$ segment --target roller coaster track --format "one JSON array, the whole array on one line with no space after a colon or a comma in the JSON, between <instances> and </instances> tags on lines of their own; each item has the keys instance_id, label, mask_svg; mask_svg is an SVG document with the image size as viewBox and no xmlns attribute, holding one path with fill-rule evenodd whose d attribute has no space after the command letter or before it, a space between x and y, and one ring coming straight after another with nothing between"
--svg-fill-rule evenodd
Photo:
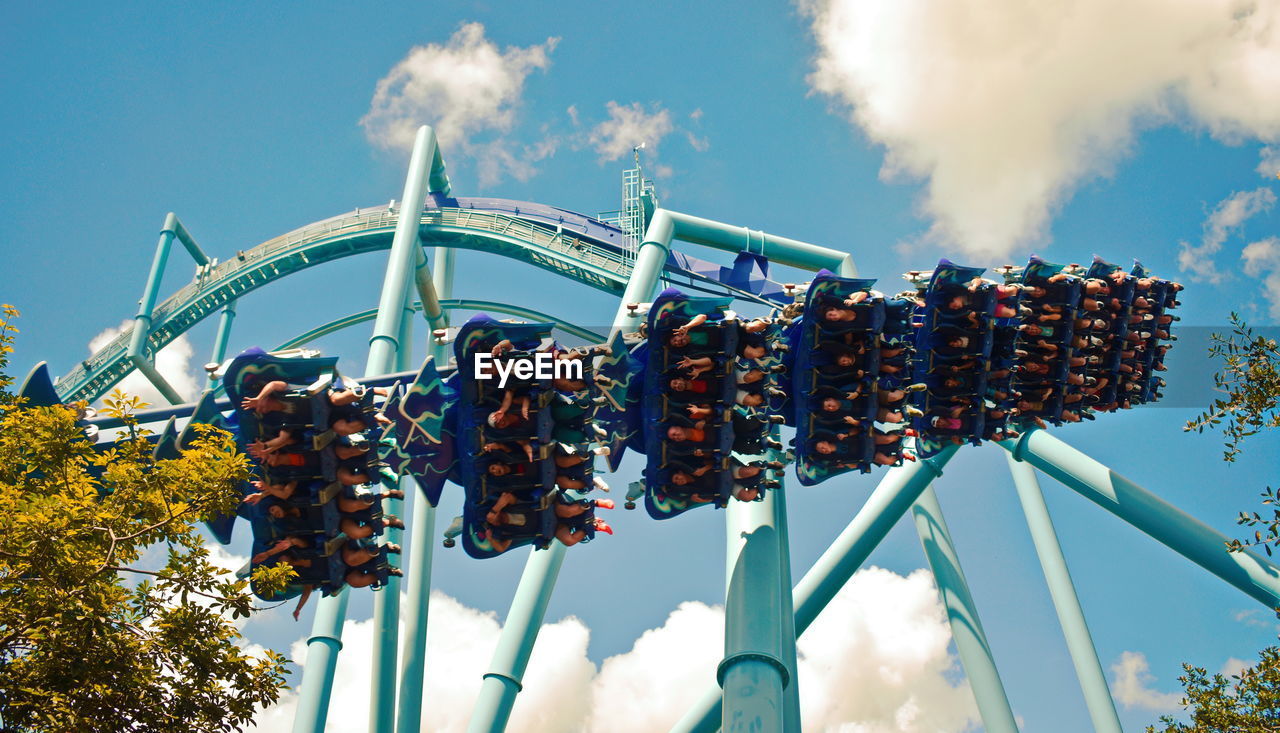
<instances>
[{"instance_id":1,"label":"roller coaster track","mask_svg":"<svg viewBox=\"0 0 1280 733\"><path fill-rule=\"evenodd\" d=\"M193 280L155 307L145 349L150 356L205 318L241 296L304 269L354 255L390 248L398 215L396 210L385 207L360 209L311 224L271 239L226 261L199 267ZM472 208L427 208L421 216L420 239L422 244L484 251L515 259L615 295L622 294L633 265L619 247L564 229L502 213ZM63 402L92 401L103 395L134 368L126 353L133 330L131 326L55 382L57 391ZM668 263L665 275L757 302L757 296Z\"/></svg>"}]
</instances>

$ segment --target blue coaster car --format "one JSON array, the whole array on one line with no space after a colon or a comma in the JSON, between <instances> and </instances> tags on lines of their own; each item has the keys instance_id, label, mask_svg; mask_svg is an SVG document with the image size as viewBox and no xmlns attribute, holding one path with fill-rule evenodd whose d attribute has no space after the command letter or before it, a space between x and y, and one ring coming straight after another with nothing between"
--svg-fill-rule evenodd
<instances>
[{"instance_id":1,"label":"blue coaster car","mask_svg":"<svg viewBox=\"0 0 1280 733\"><path fill-rule=\"evenodd\" d=\"M1026 309L1016 346L1020 353L1012 387L1020 393L1019 420L1038 419L1057 425L1062 423L1062 414L1067 405L1069 375L1081 372L1079 367L1074 373L1070 362L1076 336L1073 329L1080 309L1083 279L1065 272L1065 266L1046 262L1033 255L1022 273L1022 304Z\"/></svg>"},{"instance_id":2,"label":"blue coaster car","mask_svg":"<svg viewBox=\"0 0 1280 733\"><path fill-rule=\"evenodd\" d=\"M994 284L980 279L985 269L960 266L942 258L932 274L916 316L915 358L913 362L914 382L926 385L926 389L913 394L913 405L923 414L912 418L920 454L925 457L935 454L945 445L958 442L980 443L985 434L987 379L991 366L990 359L995 338L994 318L998 295Z\"/></svg>"},{"instance_id":3,"label":"blue coaster car","mask_svg":"<svg viewBox=\"0 0 1280 733\"><path fill-rule=\"evenodd\" d=\"M274 356L253 348L230 361L222 381L235 409L235 426L238 443L253 457L261 477L245 500L254 535L252 566L287 562L299 576L286 592L264 600L278 600L319 588L326 594L336 593L346 582L381 588L391 571L385 560L385 548L351 547L352 542L370 543L389 524L399 521L382 513L375 445L379 431L373 404L374 391L344 380L336 371L336 358L301 358Z\"/></svg>"},{"instance_id":4,"label":"blue coaster car","mask_svg":"<svg viewBox=\"0 0 1280 733\"><path fill-rule=\"evenodd\" d=\"M647 324L648 342L633 351L633 357L644 359L640 436L629 445L645 454L645 507L654 519L667 519L702 504L726 505L733 491L731 454L735 447L735 424L748 429L755 408L736 405L738 374L754 370L737 362L738 323L726 317L731 298L691 298L674 289L667 289L651 304Z\"/></svg>"},{"instance_id":5,"label":"blue coaster car","mask_svg":"<svg viewBox=\"0 0 1280 733\"><path fill-rule=\"evenodd\" d=\"M481 313L462 326L453 345L459 366L457 377L457 479L468 493L463 512L462 544L468 555L478 558L493 557L515 547L532 544L540 549L556 538L568 545L593 539L597 526L594 515L595 502L581 497L594 487L594 447L600 437L593 419L601 401L609 403L609 396L597 394L597 378L590 358L603 348L585 351L561 349L551 337L552 323L515 324L498 322Z\"/></svg>"},{"instance_id":6,"label":"blue coaster car","mask_svg":"<svg viewBox=\"0 0 1280 733\"><path fill-rule=\"evenodd\" d=\"M1137 278L1127 273L1120 267L1095 256L1086 276L1086 283L1094 283L1098 292L1082 297L1081 317L1093 321L1091 332L1103 341L1099 344L1089 343L1084 353L1087 360L1084 370L1085 377L1091 381L1089 408L1103 413L1119 409L1122 378L1122 355L1126 348L1130 330L1129 322L1133 309Z\"/></svg>"},{"instance_id":7,"label":"blue coaster car","mask_svg":"<svg viewBox=\"0 0 1280 733\"><path fill-rule=\"evenodd\" d=\"M1135 311L1144 319L1142 323L1136 325L1130 340L1137 353L1132 363L1134 372L1128 393L1129 399L1133 405L1155 402L1159 399L1164 380L1154 374L1156 367L1162 363L1164 351L1169 347L1161 344L1160 332L1167 333L1171 324L1160 323L1166 316L1166 311L1176 306L1176 297L1179 287L1168 281L1153 277L1138 261L1130 272L1137 280L1135 286ZM1141 303L1145 303L1145 307L1137 307Z\"/></svg>"},{"instance_id":8,"label":"blue coaster car","mask_svg":"<svg viewBox=\"0 0 1280 733\"><path fill-rule=\"evenodd\" d=\"M886 380L897 380L882 373L881 342L887 320L885 298L871 289L875 280L840 278L825 270L820 271L808 287L802 318L789 330L793 363L790 369L791 422L796 426L795 447L797 480L803 485L813 485L850 470L869 471L876 453L876 421L880 409L879 390L891 386ZM901 337L908 327L905 322L907 310L895 301L894 330ZM894 343L905 365L905 344Z\"/></svg>"}]
</instances>

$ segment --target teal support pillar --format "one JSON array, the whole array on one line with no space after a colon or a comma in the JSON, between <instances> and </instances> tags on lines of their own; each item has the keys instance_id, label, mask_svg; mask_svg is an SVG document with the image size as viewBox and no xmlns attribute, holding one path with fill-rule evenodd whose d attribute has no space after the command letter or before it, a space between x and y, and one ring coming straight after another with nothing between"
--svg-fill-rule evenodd
<instances>
[{"instance_id":1,"label":"teal support pillar","mask_svg":"<svg viewBox=\"0 0 1280 733\"><path fill-rule=\"evenodd\" d=\"M311 636L307 643L307 656L293 724L293 733L324 733L333 682L333 671L336 667L337 657L342 647L341 634L349 599L350 589L344 587L337 595L323 598L318 603Z\"/></svg>"},{"instance_id":2,"label":"teal support pillar","mask_svg":"<svg viewBox=\"0 0 1280 733\"><path fill-rule=\"evenodd\" d=\"M440 157L434 131L423 125L417 133L381 293L364 374L374 376L392 372L398 362L404 332L402 326L415 268L415 251L419 249L420 215L433 165ZM371 699L370 728L376 731L394 730L398 638L399 578L393 577L375 598L373 658L371 662ZM320 732L324 729L338 650L333 648L312 664L309 658L295 718L294 733ZM320 646L328 646L328 640L340 640L347 602L345 589L339 595L320 599L309 645L309 656ZM398 509L399 502L393 500L389 512ZM388 541L399 534L388 531ZM323 678L313 682L311 677Z\"/></svg>"},{"instance_id":3,"label":"teal support pillar","mask_svg":"<svg viewBox=\"0 0 1280 733\"><path fill-rule=\"evenodd\" d=\"M436 508L428 502L413 480L401 482L405 492L413 495L412 514L409 525L407 588L404 618L405 635L402 642L396 725L396 733L417 733L421 730L427 637L436 516ZM439 296L451 298L453 273L453 249L437 247L428 289L423 284L424 266L417 269L418 292L421 297L425 291L435 299L435 314L429 314L427 302L423 300L423 310L432 329L448 327L448 313L439 307ZM439 363L447 363L448 347L438 343L428 334L428 353Z\"/></svg>"},{"instance_id":4,"label":"teal support pillar","mask_svg":"<svg viewBox=\"0 0 1280 733\"><path fill-rule=\"evenodd\" d=\"M231 330L236 313L236 300L231 300L223 308L215 336L214 344L210 364L220 364L225 358ZM214 389L220 386L220 381L214 377L211 370L206 389Z\"/></svg>"},{"instance_id":5,"label":"teal support pillar","mask_svg":"<svg viewBox=\"0 0 1280 733\"><path fill-rule=\"evenodd\" d=\"M762 501L742 502L733 500L726 511L727 519L725 629L725 655L717 670L717 680L723 689L722 730L735 733L781 733L785 726L784 690L791 681L783 647L789 643L794 647L794 638L783 639L782 596L786 591L781 578L781 553L778 526L778 504L784 501L779 490L766 491Z\"/></svg>"},{"instance_id":6,"label":"teal support pillar","mask_svg":"<svg viewBox=\"0 0 1280 733\"><path fill-rule=\"evenodd\" d=\"M168 212L162 228L153 261L134 322L126 357L138 371L142 373L171 404L181 404L185 401L160 373L146 353L146 345L151 332L153 312L173 242L176 237L184 246L198 265L202 267L212 263L185 229L173 212Z\"/></svg>"},{"instance_id":7,"label":"teal support pillar","mask_svg":"<svg viewBox=\"0 0 1280 733\"><path fill-rule=\"evenodd\" d=\"M792 593L795 612L794 627L797 637L803 633L867 559L930 482L942 475L942 470L955 452L955 446L947 446L936 456L890 469L853 519L795 586ZM672 729L672 733L709 733L716 730L721 720L721 693L712 686Z\"/></svg>"},{"instance_id":8,"label":"teal support pillar","mask_svg":"<svg viewBox=\"0 0 1280 733\"><path fill-rule=\"evenodd\" d=\"M912 507L915 524L945 607L955 643L986 730L990 733L1017 733L1018 729L973 600L935 493L931 486L925 489Z\"/></svg>"},{"instance_id":9,"label":"teal support pillar","mask_svg":"<svg viewBox=\"0 0 1280 733\"><path fill-rule=\"evenodd\" d=\"M798 636L795 627L793 595L789 590L793 584L789 546L789 524L784 489L785 471L771 471L773 478L779 482L775 519L778 532L780 601L781 637L784 641L782 648L782 660L787 671L789 682L784 691L784 730L802 730L799 691L798 663L795 640ZM776 429L773 437L778 438Z\"/></svg>"},{"instance_id":10,"label":"teal support pillar","mask_svg":"<svg viewBox=\"0 0 1280 733\"><path fill-rule=\"evenodd\" d=\"M1079 493L1270 608L1280 607L1280 569L1254 552L1228 553L1225 549L1228 538L1121 475L1042 430L1034 429L1026 432L1020 438L999 443L1018 460L1026 462Z\"/></svg>"},{"instance_id":11,"label":"teal support pillar","mask_svg":"<svg viewBox=\"0 0 1280 733\"><path fill-rule=\"evenodd\" d=\"M143 373L164 397L172 404L181 404L184 400L156 369L145 353L147 341L151 332L152 316L173 241L177 235L177 216L171 212L166 216L148 277L135 319L126 355L136 369Z\"/></svg>"},{"instance_id":12,"label":"teal support pillar","mask_svg":"<svg viewBox=\"0 0 1280 733\"><path fill-rule=\"evenodd\" d=\"M484 678L468 728L468 733L491 733L505 730L516 696L522 688L522 680L538 633L567 549L562 543L553 540L546 550L531 549L528 560L503 627L498 645Z\"/></svg>"},{"instance_id":13,"label":"teal support pillar","mask_svg":"<svg viewBox=\"0 0 1280 733\"><path fill-rule=\"evenodd\" d=\"M1033 467L1006 454L1015 485L1035 547L1095 731L1099 733L1121 733L1122 729L1103 671L1045 501Z\"/></svg>"}]
</instances>

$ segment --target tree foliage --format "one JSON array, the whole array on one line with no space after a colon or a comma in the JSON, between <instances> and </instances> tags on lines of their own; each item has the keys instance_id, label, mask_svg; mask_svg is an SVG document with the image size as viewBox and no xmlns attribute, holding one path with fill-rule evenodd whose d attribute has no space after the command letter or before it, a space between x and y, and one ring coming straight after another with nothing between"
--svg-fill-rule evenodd
<instances>
[{"instance_id":1,"label":"tree foliage","mask_svg":"<svg viewBox=\"0 0 1280 733\"><path fill-rule=\"evenodd\" d=\"M235 621L255 611L247 580L231 577L212 563L196 523L234 509L249 467L228 433L207 427L175 460L156 460L147 434L130 416L144 404L116 392L105 401L105 412L126 421L113 447L100 451L85 438L78 411L85 406L29 407L5 390L13 381L4 374L13 343L15 309L6 306L0 324L0 507L0 640L0 714L11 731L229 731L248 723L258 707L275 702L284 683L284 658L273 652L250 654L242 645ZM284 586L284 573L260 577L265 586Z\"/></svg>"},{"instance_id":2,"label":"tree foliage","mask_svg":"<svg viewBox=\"0 0 1280 733\"><path fill-rule=\"evenodd\" d=\"M1258 335L1233 311L1231 315L1232 333L1226 337L1214 333L1210 354L1220 360L1220 369L1214 376L1215 388L1225 396L1214 400L1209 409L1187 424L1186 429L1202 432L1207 428L1221 429L1225 437L1224 461L1231 462L1240 454L1243 441L1269 428L1280 426L1280 353L1276 341ZM1148 733L1201 733L1270 731L1280 733L1280 649L1273 646L1261 650L1258 663L1235 675L1209 674L1205 668L1183 663L1184 674L1178 678L1185 691L1180 703L1191 719L1181 723L1171 716L1163 716L1158 726L1148 726ZM1237 520L1241 525L1255 529L1251 538L1228 541L1225 551L1240 552L1251 546L1261 546L1269 556L1280 541L1280 512L1272 508L1270 517L1256 512L1241 512ZM1263 494L1265 506L1280 506L1280 498L1269 486Z\"/></svg>"},{"instance_id":3,"label":"tree foliage","mask_svg":"<svg viewBox=\"0 0 1280 733\"><path fill-rule=\"evenodd\" d=\"M1267 429L1280 426L1280 348L1275 340L1258 335L1234 311L1230 317L1233 331L1228 337L1213 333L1210 354L1220 360L1221 366L1214 376L1215 388L1225 396L1214 400L1210 408L1187 424L1186 429L1202 432L1207 428L1221 428L1225 438L1224 460L1232 463L1242 450L1241 445L1245 440ZM1251 536L1230 542L1228 548L1234 552L1253 546L1261 547L1269 556L1280 543L1280 498L1271 486L1262 493L1264 507L1270 507L1269 514L1242 511L1236 519L1239 524L1253 530Z\"/></svg>"},{"instance_id":4,"label":"tree foliage","mask_svg":"<svg viewBox=\"0 0 1280 733\"><path fill-rule=\"evenodd\" d=\"M1178 678L1186 690L1181 704L1190 714L1190 723L1177 722L1172 716L1162 716L1159 726L1148 726L1147 733L1234 733L1280 731L1280 649L1269 647L1260 652L1260 662L1234 675L1210 674L1205 669L1184 663L1184 674Z\"/></svg>"},{"instance_id":5,"label":"tree foliage","mask_svg":"<svg viewBox=\"0 0 1280 733\"><path fill-rule=\"evenodd\" d=\"M1241 451L1240 445L1246 439L1266 429L1280 426L1280 353L1275 340L1258 335L1233 311L1230 316L1233 332L1225 337L1216 333L1212 335L1210 355L1222 360L1222 366L1214 376L1215 389L1225 396L1214 400L1210 408L1187 424L1186 429L1202 432L1207 428L1221 428L1226 439L1223 459L1231 463Z\"/></svg>"}]
</instances>

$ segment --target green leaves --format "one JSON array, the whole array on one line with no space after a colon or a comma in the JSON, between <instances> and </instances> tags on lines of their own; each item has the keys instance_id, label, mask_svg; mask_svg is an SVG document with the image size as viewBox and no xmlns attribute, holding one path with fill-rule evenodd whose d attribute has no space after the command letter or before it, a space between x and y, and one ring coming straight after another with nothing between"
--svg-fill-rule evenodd
<instances>
[{"instance_id":1,"label":"green leaves","mask_svg":"<svg viewBox=\"0 0 1280 733\"><path fill-rule=\"evenodd\" d=\"M148 434L131 418L145 403L117 392L106 400L106 412L126 420L115 447L99 454L85 438L74 406L23 407L2 389L12 382L0 372L0 502L7 510L0 513L0 712L6 725L28 731L226 731L244 726L258 708L275 702L284 684L285 659L276 653L246 654L235 623L257 610L246 579L231 577L212 563L196 523L235 508L249 465L228 434L207 426L176 460L154 460ZM6 307L0 323L0 371L11 351L13 312ZM283 588L289 573L264 574L262 584Z\"/></svg>"},{"instance_id":2,"label":"green leaves","mask_svg":"<svg viewBox=\"0 0 1280 733\"><path fill-rule=\"evenodd\" d=\"M1230 316L1233 332L1230 336L1212 335L1210 355L1222 360L1222 367L1213 377L1216 390L1226 396L1214 400L1206 411L1186 424L1185 429L1203 432L1205 428L1221 428L1226 438L1223 459L1231 463L1240 452L1240 443L1264 429L1280 426L1280 350L1275 340L1255 335L1253 331L1234 311Z\"/></svg>"},{"instance_id":3,"label":"green leaves","mask_svg":"<svg viewBox=\"0 0 1280 733\"><path fill-rule=\"evenodd\" d=\"M1163 716L1159 722L1162 727L1148 726L1147 733L1178 733L1232 731L1280 731L1280 649L1269 647L1259 652L1259 663L1234 675L1208 674L1206 669L1188 664L1183 664L1184 674L1178 678L1186 690L1181 705L1191 713L1190 723L1177 722L1172 716Z\"/></svg>"}]
</instances>

